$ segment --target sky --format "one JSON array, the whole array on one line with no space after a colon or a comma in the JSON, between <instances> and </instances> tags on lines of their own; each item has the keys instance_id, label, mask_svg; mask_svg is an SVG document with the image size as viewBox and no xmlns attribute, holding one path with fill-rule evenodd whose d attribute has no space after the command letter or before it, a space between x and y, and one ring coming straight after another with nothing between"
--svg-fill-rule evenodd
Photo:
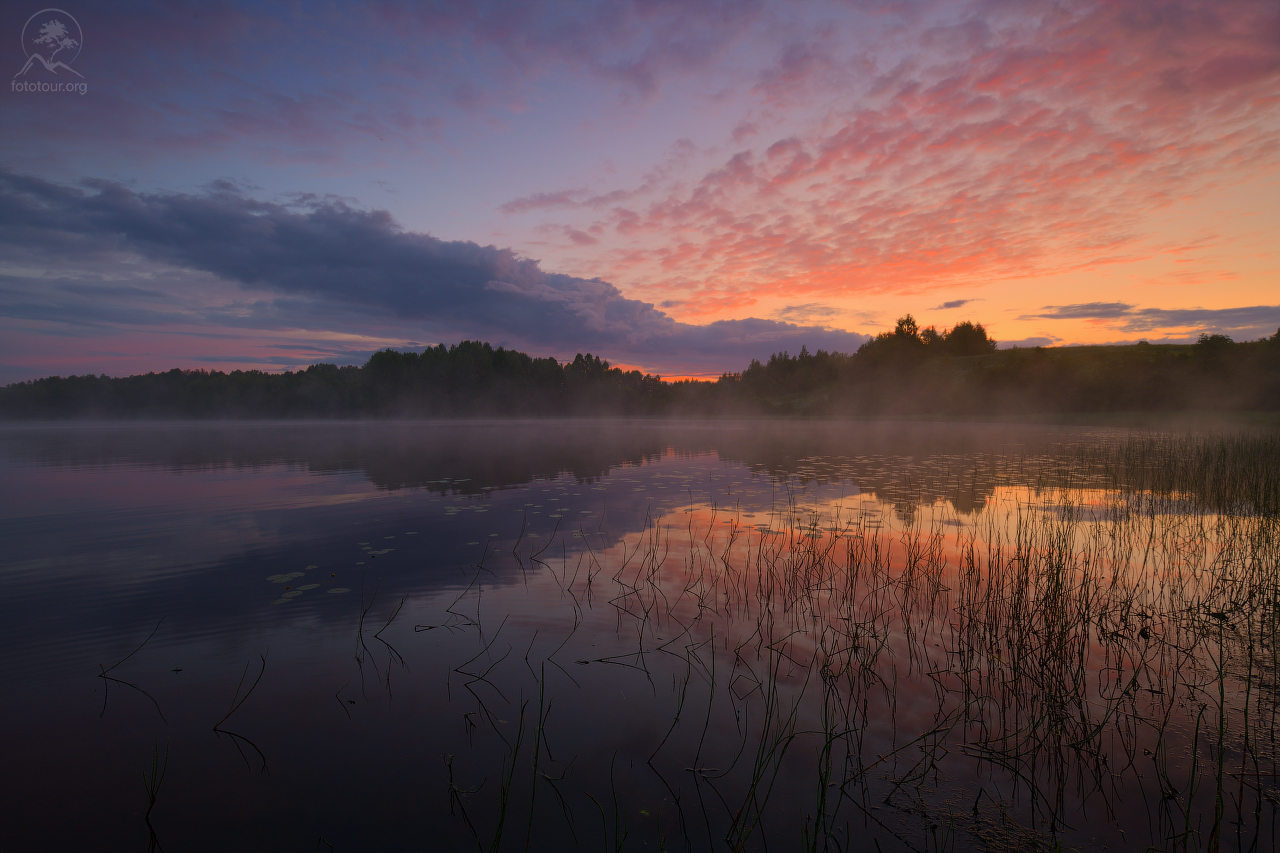
<instances>
[{"instance_id":1,"label":"sky","mask_svg":"<svg viewBox=\"0 0 1280 853\"><path fill-rule=\"evenodd\" d=\"M478 340L564 360L581 351L666 377L712 377L802 346L850 352L909 312L922 326L982 322L1002 347L1193 341L1204 331L1252 341L1280 328L1280 5L1272 0L1126 0L1122 2L735 2L137 3L0 4L0 60L16 75L0 92L0 384L68 373L125 375L173 368L291 370L314 363L362 364L373 351Z\"/></svg>"}]
</instances>

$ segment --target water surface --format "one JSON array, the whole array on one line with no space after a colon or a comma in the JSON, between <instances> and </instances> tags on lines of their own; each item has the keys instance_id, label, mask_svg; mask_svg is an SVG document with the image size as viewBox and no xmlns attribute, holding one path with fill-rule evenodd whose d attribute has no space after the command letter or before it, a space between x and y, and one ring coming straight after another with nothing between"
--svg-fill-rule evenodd
<instances>
[{"instance_id":1,"label":"water surface","mask_svg":"<svg viewBox=\"0 0 1280 853\"><path fill-rule=\"evenodd\" d=\"M1271 850L1275 837L1273 612L1244 607L1275 574L1274 524L1246 510L1225 514L1186 495L1155 499L1081 463L1090 450L1127 440L1119 431L1014 426L768 422L545 422L50 425L0 430L0 588L11 771L0 794L15 816L0 831L3 848L334 849L851 849L1019 849L1225 846Z\"/></svg>"}]
</instances>

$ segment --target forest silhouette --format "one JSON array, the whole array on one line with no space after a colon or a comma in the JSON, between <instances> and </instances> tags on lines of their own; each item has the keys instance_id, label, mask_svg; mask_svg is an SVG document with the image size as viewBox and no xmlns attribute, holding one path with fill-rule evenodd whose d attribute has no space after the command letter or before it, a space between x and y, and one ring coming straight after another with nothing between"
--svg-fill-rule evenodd
<instances>
[{"instance_id":1,"label":"forest silhouette","mask_svg":"<svg viewBox=\"0 0 1280 853\"><path fill-rule=\"evenodd\" d=\"M964 321L947 330L921 328L909 314L850 354L824 351L779 352L712 381L665 381L659 376L616 368L596 354L580 354L566 363L476 341L430 347L421 352L382 350L360 367L322 364L287 372L181 370L114 378L105 375L57 376L16 383L0 389L0 417L11 419L111 418L365 418L763 415L802 416L990 416L1056 413L1280 410L1280 334L1254 342L1236 342L1222 334L1202 334L1196 344L998 349L982 325Z\"/></svg>"}]
</instances>

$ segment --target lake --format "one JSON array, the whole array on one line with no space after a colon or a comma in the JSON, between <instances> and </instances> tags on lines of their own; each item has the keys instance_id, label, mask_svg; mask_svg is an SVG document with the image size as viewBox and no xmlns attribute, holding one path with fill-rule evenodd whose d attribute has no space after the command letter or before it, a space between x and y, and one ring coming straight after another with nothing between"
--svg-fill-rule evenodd
<instances>
[{"instance_id":1,"label":"lake","mask_svg":"<svg viewBox=\"0 0 1280 853\"><path fill-rule=\"evenodd\" d=\"M0 531L7 767L0 849L337 850L827 850L1276 849L1280 660L1280 450L1274 433L1198 434L1080 427L878 422L575 421L48 424L0 427Z\"/></svg>"}]
</instances>

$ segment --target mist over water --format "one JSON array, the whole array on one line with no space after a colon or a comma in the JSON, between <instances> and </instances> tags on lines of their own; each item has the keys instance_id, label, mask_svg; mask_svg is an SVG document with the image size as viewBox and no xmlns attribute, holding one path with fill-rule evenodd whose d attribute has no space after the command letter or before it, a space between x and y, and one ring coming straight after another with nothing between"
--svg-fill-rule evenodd
<instances>
[{"instance_id":1,"label":"mist over water","mask_svg":"<svg viewBox=\"0 0 1280 853\"><path fill-rule=\"evenodd\" d=\"M1192 464L1195 439L1108 429L1011 425L741 421L43 424L0 429L1 640L14 768L0 793L20 817L0 830L4 848L312 849L321 838L337 850L506 848L559 849L859 849L871 835L883 849L1200 848L1211 838L1265 850L1274 844L1276 523L1266 475L1240 469L1230 481L1262 484L1224 493L1211 467L1166 489L1152 487Z\"/></svg>"}]
</instances>

